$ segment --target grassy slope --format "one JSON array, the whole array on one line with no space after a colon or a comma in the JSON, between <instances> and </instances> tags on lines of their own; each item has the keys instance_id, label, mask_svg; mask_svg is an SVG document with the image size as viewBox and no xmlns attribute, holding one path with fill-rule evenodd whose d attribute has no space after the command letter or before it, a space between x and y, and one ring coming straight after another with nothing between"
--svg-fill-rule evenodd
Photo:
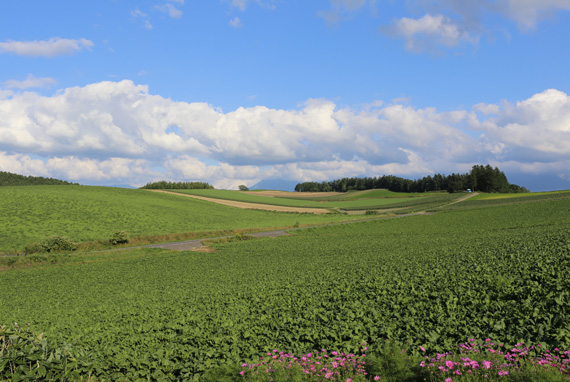
<instances>
[{"instance_id":1,"label":"grassy slope","mask_svg":"<svg viewBox=\"0 0 570 382\"><path fill-rule=\"evenodd\" d=\"M552 196L558 194L562 194L570 192L570 191L551 191L549 192L523 193L502 194L490 193L482 193L474 197L474 200L480 200L499 199L503 199L520 198L542 196Z\"/></svg>"},{"instance_id":2,"label":"grassy slope","mask_svg":"<svg viewBox=\"0 0 570 382\"><path fill-rule=\"evenodd\" d=\"M244 210L179 196L151 192L143 190L80 186L36 186L32 187L0 187L0 251L14 250L22 247L28 243L41 240L45 237L60 235L79 241L106 240L116 230L126 230L131 236L150 235L158 235L172 233L197 232L251 228L292 226L296 223L309 224L337 221L351 217L334 215L320 216L309 214L297 214L262 211Z\"/></svg>"},{"instance_id":3,"label":"grassy slope","mask_svg":"<svg viewBox=\"0 0 570 382\"><path fill-rule=\"evenodd\" d=\"M223 361L239 362L254 359L260 353L274 348L300 353L319 348L352 350L365 340L372 350L387 338L412 341L410 349L423 345L433 352L447 350L470 337L487 337L512 344L520 340L557 343L566 349L570 347L570 332L566 329L570 318L570 252L570 193L556 198L519 198L516 204L491 204L485 201L472 201L469 207L430 215L296 231L295 236L218 244L219 253L178 253L159 250L139 250L133 255L122 257L115 254L90 264L0 272L0 288L3 292L0 307L0 323L31 322L35 330L44 331L53 338L79 343L96 352L100 369L131 370L153 360L168 360L195 372Z\"/></svg>"},{"instance_id":4,"label":"grassy slope","mask_svg":"<svg viewBox=\"0 0 570 382\"><path fill-rule=\"evenodd\" d=\"M364 191L356 192L352 194L348 194L347 198L350 199L375 198L396 198L417 197L421 197L442 194L436 192L416 193L394 192L390 191L386 189L376 189L372 190L368 190Z\"/></svg>"}]
</instances>

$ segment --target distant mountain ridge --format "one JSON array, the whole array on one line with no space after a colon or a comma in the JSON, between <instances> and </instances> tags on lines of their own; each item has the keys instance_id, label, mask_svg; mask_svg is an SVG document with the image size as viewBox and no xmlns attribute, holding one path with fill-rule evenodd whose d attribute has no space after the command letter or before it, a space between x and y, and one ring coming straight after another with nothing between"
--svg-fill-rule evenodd
<instances>
[{"instance_id":1,"label":"distant mountain ridge","mask_svg":"<svg viewBox=\"0 0 570 382\"><path fill-rule=\"evenodd\" d=\"M275 179L265 179L248 188L251 190L268 189L286 191L293 191L298 181L291 180Z\"/></svg>"},{"instance_id":2,"label":"distant mountain ridge","mask_svg":"<svg viewBox=\"0 0 570 382\"><path fill-rule=\"evenodd\" d=\"M27 176L8 172L0 171L0 186L21 186L44 185L77 185L79 184L52 178L39 177L33 176Z\"/></svg>"}]
</instances>

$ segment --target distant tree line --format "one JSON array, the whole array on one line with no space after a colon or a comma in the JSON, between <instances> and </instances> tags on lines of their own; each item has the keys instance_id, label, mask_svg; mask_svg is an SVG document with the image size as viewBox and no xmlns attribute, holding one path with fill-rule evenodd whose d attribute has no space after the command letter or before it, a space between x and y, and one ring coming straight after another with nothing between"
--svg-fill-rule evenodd
<instances>
[{"instance_id":1,"label":"distant tree line","mask_svg":"<svg viewBox=\"0 0 570 382\"><path fill-rule=\"evenodd\" d=\"M174 182L161 181L149 183L139 188L144 189L214 189L214 187L204 182Z\"/></svg>"},{"instance_id":2,"label":"distant tree line","mask_svg":"<svg viewBox=\"0 0 570 382\"><path fill-rule=\"evenodd\" d=\"M296 192L344 192L352 190L385 189L395 192L415 192L438 191L444 190L452 193L469 189L476 191L494 193L507 193L530 192L525 188L508 182L507 177L497 167L493 168L489 165L474 165L469 173L447 175L437 174L415 180L411 180L391 175L386 175L378 177L366 177L344 178L330 181L316 182L306 182L297 184L295 188Z\"/></svg>"},{"instance_id":3,"label":"distant tree line","mask_svg":"<svg viewBox=\"0 0 570 382\"><path fill-rule=\"evenodd\" d=\"M51 178L40 177L32 176L26 176L12 173L8 172L0 171L0 186L18 186L41 185L77 185L77 183L73 183L57 179Z\"/></svg>"}]
</instances>

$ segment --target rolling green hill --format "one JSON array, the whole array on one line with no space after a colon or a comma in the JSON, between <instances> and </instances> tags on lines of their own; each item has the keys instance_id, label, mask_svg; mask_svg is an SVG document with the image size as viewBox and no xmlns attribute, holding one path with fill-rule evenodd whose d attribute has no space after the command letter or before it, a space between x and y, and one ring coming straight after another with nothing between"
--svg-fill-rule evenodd
<instances>
[{"instance_id":1,"label":"rolling green hill","mask_svg":"<svg viewBox=\"0 0 570 382\"><path fill-rule=\"evenodd\" d=\"M290 227L296 224L317 224L354 219L354 217L333 214L321 215L245 210L175 195L159 193L141 190L87 186L66 186L0 187L0 252L20 250L27 244L39 241L46 237L60 235L79 242L107 240L115 230L126 230L131 237L191 233L206 236L213 232L280 227Z\"/></svg>"}]
</instances>

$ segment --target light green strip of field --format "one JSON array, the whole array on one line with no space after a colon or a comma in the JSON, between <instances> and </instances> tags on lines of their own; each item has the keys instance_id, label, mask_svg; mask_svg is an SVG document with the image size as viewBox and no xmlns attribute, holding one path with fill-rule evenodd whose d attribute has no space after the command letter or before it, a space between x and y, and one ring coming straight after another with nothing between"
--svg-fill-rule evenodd
<instances>
[{"instance_id":1,"label":"light green strip of field","mask_svg":"<svg viewBox=\"0 0 570 382\"><path fill-rule=\"evenodd\" d=\"M360 191L348 194L347 199L352 199L375 198L396 198L417 197L421 197L437 195L441 195L441 192L412 193L400 192L395 192L385 189L376 189L372 190Z\"/></svg>"},{"instance_id":2,"label":"light green strip of field","mask_svg":"<svg viewBox=\"0 0 570 382\"><path fill-rule=\"evenodd\" d=\"M548 195L553 195L563 193L569 193L570 191L566 190L564 191L553 191L545 192L523 193L509 193L505 194L483 193L478 195L473 198L473 200L485 200L502 199L515 198L528 197Z\"/></svg>"},{"instance_id":3,"label":"light green strip of field","mask_svg":"<svg viewBox=\"0 0 570 382\"><path fill-rule=\"evenodd\" d=\"M346 208L346 207L367 209L373 206L382 206L407 200L420 200L430 196L427 194L403 194L403 197L377 198L366 199L360 198L349 199L347 197L337 201L316 201L312 199L293 199L281 197L273 197L257 195L253 195L237 191L221 190L168 190L174 192L195 195L212 198L262 204L293 207L322 208ZM392 195L397 194L386 190L383 194L389 193ZM408 195L414 195L413 197Z\"/></svg>"}]
</instances>

